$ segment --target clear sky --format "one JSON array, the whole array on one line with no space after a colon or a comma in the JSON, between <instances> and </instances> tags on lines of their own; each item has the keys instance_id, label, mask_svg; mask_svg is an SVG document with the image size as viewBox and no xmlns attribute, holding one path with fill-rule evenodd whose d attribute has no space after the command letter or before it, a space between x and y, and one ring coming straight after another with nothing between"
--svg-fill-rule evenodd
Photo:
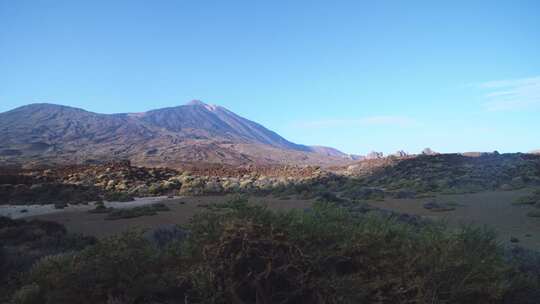
<instances>
[{"instance_id":1,"label":"clear sky","mask_svg":"<svg viewBox=\"0 0 540 304\"><path fill-rule=\"evenodd\" d=\"M160 107L180 105L194 99L224 106L241 115L262 124L294 142L332 146L349 153L363 154L373 150L391 152L400 149L415 153L427 146L442 152L498 150L504 152L540 149L540 1L255 1L238 1L170 0L148 1L0 0L0 112L33 102L48 102L74 106L101 113L138 112Z\"/></svg>"}]
</instances>

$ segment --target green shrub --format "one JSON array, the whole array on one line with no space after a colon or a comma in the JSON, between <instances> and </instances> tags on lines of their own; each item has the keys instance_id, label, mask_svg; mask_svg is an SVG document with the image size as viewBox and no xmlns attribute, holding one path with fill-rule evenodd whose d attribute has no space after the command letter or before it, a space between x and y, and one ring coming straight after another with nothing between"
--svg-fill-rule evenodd
<instances>
[{"instance_id":1,"label":"green shrub","mask_svg":"<svg viewBox=\"0 0 540 304\"><path fill-rule=\"evenodd\" d=\"M67 207L69 205L65 202L57 202L54 204L54 208L57 209L63 209Z\"/></svg>"},{"instance_id":2,"label":"green shrub","mask_svg":"<svg viewBox=\"0 0 540 304\"><path fill-rule=\"evenodd\" d=\"M109 201L126 202L133 201L134 199L133 195L129 193L125 192L106 192L104 196L104 200Z\"/></svg>"},{"instance_id":3,"label":"green shrub","mask_svg":"<svg viewBox=\"0 0 540 304\"><path fill-rule=\"evenodd\" d=\"M108 302L137 303L157 302L162 303L433 303L501 303L505 295L524 286L520 281L510 279L510 266L503 258L502 250L491 231L467 226L459 229L448 229L444 224L426 222L410 224L399 217L374 212L358 215L328 203L316 203L312 209L277 213L260 206L252 205L242 198L237 198L226 203L213 205L193 218L181 243L161 250L136 233L130 233L100 241L97 245L76 253L69 253L47 257L38 263L29 274L26 285L36 284L28 291L19 290L18 297L39 295L39 303L104 303Z\"/></svg>"},{"instance_id":4,"label":"green shrub","mask_svg":"<svg viewBox=\"0 0 540 304\"><path fill-rule=\"evenodd\" d=\"M442 303L491 303L499 298L504 288L503 273L505 268L495 236L491 232L467 227L454 233L441 225L428 225L419 229L392 219L374 215L355 217L343 209L320 203L310 212L294 211L282 214L277 214L260 207L252 207L240 200L228 205L229 211L219 213L211 212L198 215L190 224L192 235L186 246L194 259L208 252L203 263L209 263L208 271L214 274L209 276L224 279L213 283L226 292L222 300L226 302L237 297L246 302L250 302L261 296L256 286L272 286L281 282L285 289L280 296L265 290L267 302L284 301L283 296L292 297L296 293L316 304L315 299L324 299L324 303L399 303L403 302L422 303L437 299ZM304 280L304 285L297 285L299 277L289 277L280 270L287 268L294 268ZM249 277L248 281L239 281L241 277ZM298 257L294 252L304 253ZM258 252L255 257L249 252ZM256 265L269 265L262 268Z\"/></svg>"},{"instance_id":5,"label":"green shrub","mask_svg":"<svg viewBox=\"0 0 540 304\"><path fill-rule=\"evenodd\" d=\"M113 211L115 209L113 208L108 208L105 206L103 201L98 201L97 203L96 201L95 207L94 209L87 211L90 213L94 213L98 214L105 213L109 213Z\"/></svg>"},{"instance_id":6,"label":"green shrub","mask_svg":"<svg viewBox=\"0 0 540 304\"><path fill-rule=\"evenodd\" d=\"M29 285L25 285L15 292L12 298L12 304L42 304L42 295L39 285L34 283Z\"/></svg>"},{"instance_id":7,"label":"green shrub","mask_svg":"<svg viewBox=\"0 0 540 304\"><path fill-rule=\"evenodd\" d=\"M183 299L182 286L174 274L182 271L182 262L173 256L160 252L138 234L133 232L103 240L94 246L77 253L50 256L43 259L32 269L29 275L29 281L34 282L42 292L38 303L79 303L83 304L119 302L124 303L137 303L160 302L175 293Z\"/></svg>"},{"instance_id":8,"label":"green shrub","mask_svg":"<svg viewBox=\"0 0 540 304\"><path fill-rule=\"evenodd\" d=\"M14 220L0 216L0 303L6 303L10 296L16 289L21 287L22 274L30 269L34 263L44 256L63 252L80 250L97 242L92 238L69 234L63 226L57 223L37 220ZM18 303L32 303L36 292L32 282L28 282L26 288L20 290L16 298Z\"/></svg>"},{"instance_id":9,"label":"green shrub","mask_svg":"<svg viewBox=\"0 0 540 304\"><path fill-rule=\"evenodd\" d=\"M537 202L537 198L535 196L529 195L527 196L523 196L518 198L513 202L511 203L514 205L533 205Z\"/></svg>"},{"instance_id":10,"label":"green shrub","mask_svg":"<svg viewBox=\"0 0 540 304\"><path fill-rule=\"evenodd\" d=\"M171 211L165 204L161 203L156 203L150 205L142 206L131 208L114 209L108 212L109 213L105 219L110 220L124 219L133 218L144 216L150 216L155 215L159 212L164 211Z\"/></svg>"},{"instance_id":11,"label":"green shrub","mask_svg":"<svg viewBox=\"0 0 540 304\"><path fill-rule=\"evenodd\" d=\"M538 210L534 210L529 212L528 211L527 216L532 217L540 217L540 211Z\"/></svg>"}]
</instances>

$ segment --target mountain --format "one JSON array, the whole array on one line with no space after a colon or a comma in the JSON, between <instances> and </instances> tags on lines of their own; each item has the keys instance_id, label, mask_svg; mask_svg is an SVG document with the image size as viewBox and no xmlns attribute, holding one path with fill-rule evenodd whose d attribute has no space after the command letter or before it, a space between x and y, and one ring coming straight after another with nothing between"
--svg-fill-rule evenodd
<instances>
[{"instance_id":1,"label":"mountain","mask_svg":"<svg viewBox=\"0 0 540 304\"><path fill-rule=\"evenodd\" d=\"M44 164L70 164L118 159L129 159L138 165L179 167L184 164L205 163L216 163L236 165L243 164L304 164L333 165L345 163L354 158L333 148L316 146L312 147L293 143L259 124L244 118L220 106L206 104L200 101L193 101L185 105L148 111L141 113L99 114L72 107L50 104L33 104L17 108L0 114L0 165L25 164L30 166Z\"/></svg>"},{"instance_id":2,"label":"mountain","mask_svg":"<svg viewBox=\"0 0 540 304\"><path fill-rule=\"evenodd\" d=\"M260 143L280 148L304 151L310 151L309 147L298 145L288 141L274 132L254 122L239 116L221 106L209 105L197 100L194 100L186 105L177 107L160 109L147 112L140 116L142 120L152 125L160 127L172 132L181 132L185 130L202 130L206 131L209 137L220 137L238 141Z\"/></svg>"},{"instance_id":3,"label":"mountain","mask_svg":"<svg viewBox=\"0 0 540 304\"><path fill-rule=\"evenodd\" d=\"M540 154L540 149L535 150L528 152L531 154Z\"/></svg>"}]
</instances>

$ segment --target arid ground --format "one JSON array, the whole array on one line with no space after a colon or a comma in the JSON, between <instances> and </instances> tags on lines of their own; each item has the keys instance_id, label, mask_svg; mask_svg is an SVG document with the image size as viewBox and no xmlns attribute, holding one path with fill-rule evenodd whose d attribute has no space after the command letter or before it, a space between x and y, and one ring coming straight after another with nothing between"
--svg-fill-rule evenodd
<instances>
[{"instance_id":1,"label":"arid ground","mask_svg":"<svg viewBox=\"0 0 540 304\"><path fill-rule=\"evenodd\" d=\"M209 204L217 204L226 202L234 196L203 196L199 197L183 197L171 199L164 198L161 202L163 202L172 210L165 212L160 212L156 215L152 216L144 216L130 219L110 220L105 220L106 214L93 214L84 210L68 211L30 217L61 223L71 232L99 237L110 236L131 229L141 229L157 227L162 225L175 224L186 224L194 214L205 209ZM304 209L309 207L313 201L307 200L281 200L269 197L251 197L250 202L257 204L263 204L274 210Z\"/></svg>"},{"instance_id":2,"label":"arid ground","mask_svg":"<svg viewBox=\"0 0 540 304\"><path fill-rule=\"evenodd\" d=\"M484 226L497 232L500 240L503 244L518 244L529 249L540 250L540 218L530 217L526 214L535 207L511 204L518 198L531 193L531 188L511 191L489 191L471 194L439 195L433 198L398 199L388 198L381 201L369 200L370 206L447 222L450 226L469 225ZM86 211L91 207L70 209L53 213L28 217L52 221L63 224L71 232L100 237L108 236L131 229L140 229L151 228L169 224L186 224L194 214L205 209L209 205L222 203L235 196L229 195L197 196L175 197L174 199L160 198L172 211L161 212L153 216L145 216L129 219L105 220L106 214L93 214ZM256 204L262 204L273 210L308 209L316 200L289 199L285 200L269 196L250 196L250 202ZM427 210L422 206L427 202L433 200L453 206L456 210L439 212ZM116 204L133 204L129 202Z\"/></svg>"}]
</instances>

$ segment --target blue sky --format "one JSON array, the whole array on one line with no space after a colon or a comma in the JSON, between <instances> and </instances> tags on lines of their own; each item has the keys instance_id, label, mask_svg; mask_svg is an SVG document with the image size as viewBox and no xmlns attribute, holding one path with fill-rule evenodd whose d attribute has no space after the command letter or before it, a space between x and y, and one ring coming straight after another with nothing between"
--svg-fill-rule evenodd
<instances>
[{"instance_id":1,"label":"blue sky","mask_svg":"<svg viewBox=\"0 0 540 304\"><path fill-rule=\"evenodd\" d=\"M427 146L442 152L498 150L504 152L540 149L540 1L377 1L181 1L144 1L0 0L0 112L30 103L47 102L70 105L101 113L138 112L161 107L179 105L195 99L224 106L237 113L260 123L295 142L333 146L346 152L362 154L374 150L388 153L400 149L415 153Z\"/></svg>"}]
</instances>

